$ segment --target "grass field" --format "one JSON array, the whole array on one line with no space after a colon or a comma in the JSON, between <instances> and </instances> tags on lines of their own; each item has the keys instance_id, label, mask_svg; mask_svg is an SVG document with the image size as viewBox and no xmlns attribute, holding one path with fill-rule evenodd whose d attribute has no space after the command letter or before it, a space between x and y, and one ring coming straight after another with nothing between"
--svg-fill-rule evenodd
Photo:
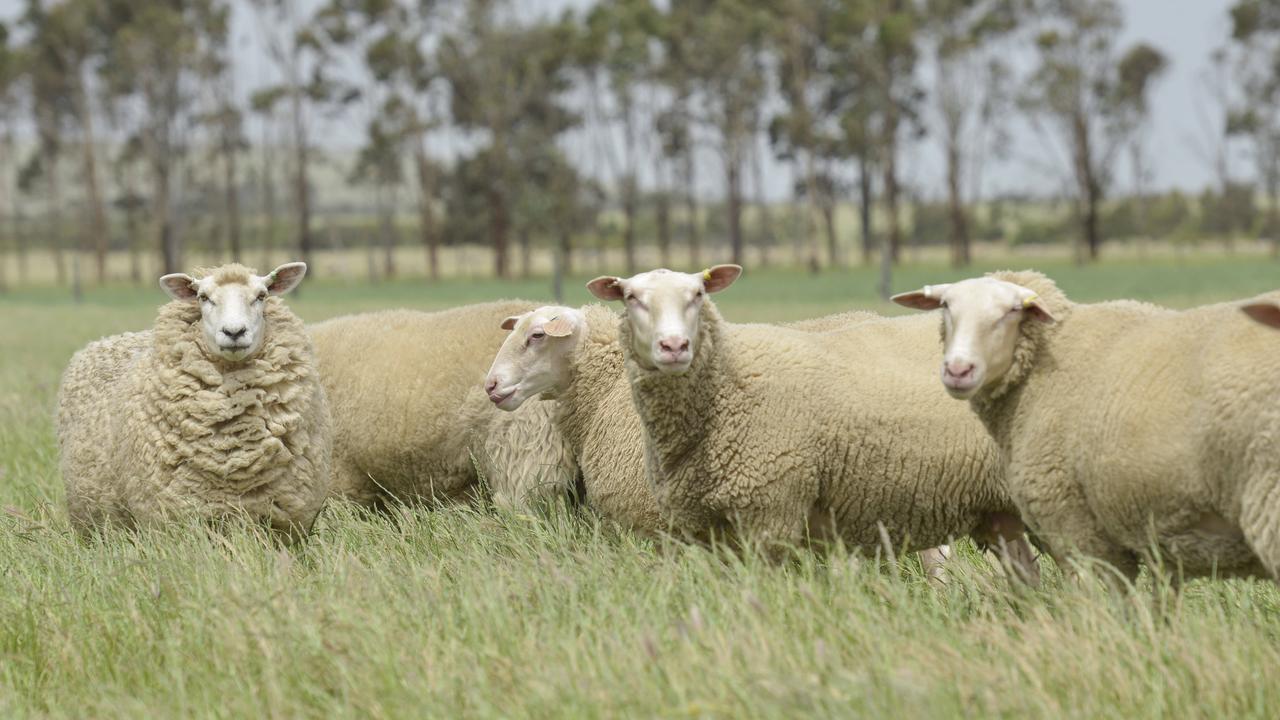
<instances>
[{"instance_id":1,"label":"grass field","mask_svg":"<svg viewBox=\"0 0 1280 720\"><path fill-rule=\"evenodd\" d=\"M1280 715L1280 593L1268 582L1194 582L1178 597L1152 591L1150 578L1129 598L1113 598L1095 584L1067 582L1051 567L1041 591L1014 591L967 547L943 590L926 584L912 560L895 567L838 553L778 567L682 546L657 547L568 510L535 517L469 509L407 512L392 521L330 505L305 548L284 552L249 533L215 536L182 526L88 546L75 542L67 527L50 416L60 372L72 352L94 337L147 326L162 298L157 289L90 289L85 305L73 306L60 290L28 290L0 298L0 698L0 717L795 717L1275 717ZM1183 307L1280 288L1280 268L1264 261L1205 259L1113 264L1083 270L1057 264L1044 266L1076 300L1136 297ZM856 307L891 311L875 299L872 272L821 275L750 273L719 300L728 318L737 320L790 320ZM504 296L548 297L546 282L349 285L317 280L292 304L305 320L388 306L435 308ZM894 286L902 290L957 277L943 267L913 267L900 272ZM567 302L588 299L576 280Z\"/></svg>"}]
</instances>

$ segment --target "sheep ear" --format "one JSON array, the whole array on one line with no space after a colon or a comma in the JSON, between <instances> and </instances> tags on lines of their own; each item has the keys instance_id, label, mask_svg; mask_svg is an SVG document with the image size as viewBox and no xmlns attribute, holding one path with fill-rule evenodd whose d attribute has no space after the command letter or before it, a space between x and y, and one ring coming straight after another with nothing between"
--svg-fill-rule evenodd
<instances>
[{"instance_id":1,"label":"sheep ear","mask_svg":"<svg viewBox=\"0 0 1280 720\"><path fill-rule=\"evenodd\" d=\"M721 264L709 268L703 271L702 276L705 292L710 293L718 292L727 288L741 276L744 268L735 264Z\"/></svg>"},{"instance_id":2,"label":"sheep ear","mask_svg":"<svg viewBox=\"0 0 1280 720\"><path fill-rule=\"evenodd\" d=\"M1024 311L1031 317L1043 323L1055 323L1056 319L1044 306L1037 294L1032 293L1023 299L1023 305Z\"/></svg>"},{"instance_id":3,"label":"sheep ear","mask_svg":"<svg viewBox=\"0 0 1280 720\"><path fill-rule=\"evenodd\" d=\"M517 323L518 323L522 316L510 316L503 320L500 326L501 329L510 331L514 329Z\"/></svg>"},{"instance_id":4,"label":"sheep ear","mask_svg":"<svg viewBox=\"0 0 1280 720\"><path fill-rule=\"evenodd\" d=\"M933 310L942 306L941 295L948 286L944 285L941 286L926 286L920 290L893 295L891 300L895 303L905 307L921 310Z\"/></svg>"},{"instance_id":5,"label":"sheep ear","mask_svg":"<svg viewBox=\"0 0 1280 720\"><path fill-rule=\"evenodd\" d=\"M1242 309L1249 317L1258 322L1265 325L1276 328L1280 328L1280 307L1271 302L1253 302L1243 306Z\"/></svg>"},{"instance_id":6,"label":"sheep ear","mask_svg":"<svg viewBox=\"0 0 1280 720\"><path fill-rule=\"evenodd\" d=\"M307 265L303 262L294 262L281 265L265 278L269 294L278 296L286 294L296 288L305 276L307 272Z\"/></svg>"},{"instance_id":7,"label":"sheep ear","mask_svg":"<svg viewBox=\"0 0 1280 720\"><path fill-rule=\"evenodd\" d=\"M159 280L159 285L170 298L181 301L194 301L198 294L195 286L196 282L194 278L184 273L174 273L162 276Z\"/></svg>"},{"instance_id":8,"label":"sheep ear","mask_svg":"<svg viewBox=\"0 0 1280 720\"><path fill-rule=\"evenodd\" d=\"M569 319L567 315L561 314L552 319L543 326L543 331L548 335L554 337L566 337L572 334L575 328L574 323Z\"/></svg>"},{"instance_id":9,"label":"sheep ear","mask_svg":"<svg viewBox=\"0 0 1280 720\"><path fill-rule=\"evenodd\" d=\"M601 276L587 283L586 287L594 296L602 300L610 301L623 299L622 279L614 276Z\"/></svg>"}]
</instances>

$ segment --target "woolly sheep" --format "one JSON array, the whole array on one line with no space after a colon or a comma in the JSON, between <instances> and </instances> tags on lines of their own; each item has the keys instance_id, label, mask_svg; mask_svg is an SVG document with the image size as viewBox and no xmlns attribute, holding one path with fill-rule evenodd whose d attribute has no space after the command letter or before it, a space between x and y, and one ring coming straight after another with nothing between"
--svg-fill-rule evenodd
<instances>
[{"instance_id":1,"label":"woolly sheep","mask_svg":"<svg viewBox=\"0 0 1280 720\"><path fill-rule=\"evenodd\" d=\"M983 544L1002 544L1019 575L1033 583L1038 574L1019 522L1001 486L993 444L971 414L956 410L918 371L934 362L937 353L917 346L937 330L916 318L867 320L818 334L770 325L729 325L705 296L727 288L742 272L738 266L716 266L696 275L658 270L626 279L604 276L587 286L598 298L626 302L619 338L634 403L644 428L647 466L659 507L674 526L697 533L728 531L767 546L833 539L863 550L930 548L967 533Z\"/></svg>"},{"instance_id":2,"label":"woolly sheep","mask_svg":"<svg viewBox=\"0 0 1280 720\"><path fill-rule=\"evenodd\" d=\"M472 305L431 313L408 310L392 310L345 316L310 326L334 420L334 494L367 506L381 507L390 501L415 502L431 501L456 502L475 498L482 478L489 482L495 504L521 508L571 492L577 471L551 421L552 403L536 403L512 416L493 412L481 387L484 362L496 352L506 335L498 327L505 317L534 309L535 303L515 300Z\"/></svg>"},{"instance_id":3,"label":"woolly sheep","mask_svg":"<svg viewBox=\"0 0 1280 720\"><path fill-rule=\"evenodd\" d=\"M504 320L502 327L512 331L493 360L485 387L491 401L501 410L514 411L536 396L557 400L556 423L581 472L584 502L599 514L630 529L647 534L666 529L646 478L642 424L632 405L631 392L618 339L618 315L601 305L592 305L577 309L550 305ZM879 318L873 313L851 312L792 323L785 326L811 332L824 332ZM933 549L923 556L927 572L938 577L948 548Z\"/></svg>"},{"instance_id":4,"label":"woolly sheep","mask_svg":"<svg viewBox=\"0 0 1280 720\"><path fill-rule=\"evenodd\" d=\"M1130 579L1155 550L1185 575L1277 575L1280 565L1280 418L1276 408L1275 338L1266 329L1245 319L1237 304L1221 304L1179 312L1130 301L1072 304L1052 281L1037 272L1003 272L896 296L898 303L921 309L943 308L945 358L941 363L943 384L954 397L968 400L1003 451L1009 491L1025 519L1060 563L1081 555L1105 560Z\"/></svg>"},{"instance_id":5,"label":"woolly sheep","mask_svg":"<svg viewBox=\"0 0 1280 720\"><path fill-rule=\"evenodd\" d=\"M159 281L173 300L161 308L152 330L104 338L75 354L62 378L57 413L57 431L70 520L84 537L106 525L133 527L187 514L211 518L238 514L261 522L292 540L308 532L329 488L332 427L310 344L299 319L277 298L293 289L306 274L304 263L289 263L262 278L243 265L228 265L196 275L170 274Z\"/></svg>"}]
</instances>

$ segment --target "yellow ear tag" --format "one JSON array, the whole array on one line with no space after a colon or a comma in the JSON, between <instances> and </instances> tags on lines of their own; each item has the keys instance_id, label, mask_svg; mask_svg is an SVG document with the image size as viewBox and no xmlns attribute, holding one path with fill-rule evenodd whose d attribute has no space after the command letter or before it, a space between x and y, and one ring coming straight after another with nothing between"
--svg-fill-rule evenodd
<instances>
[{"instance_id":1,"label":"yellow ear tag","mask_svg":"<svg viewBox=\"0 0 1280 720\"><path fill-rule=\"evenodd\" d=\"M1032 295L1023 301L1022 308L1028 308L1034 305L1038 299L1038 296Z\"/></svg>"},{"instance_id":2,"label":"yellow ear tag","mask_svg":"<svg viewBox=\"0 0 1280 720\"><path fill-rule=\"evenodd\" d=\"M703 277L704 281L709 281L713 278L709 269L704 269L703 273Z\"/></svg>"}]
</instances>

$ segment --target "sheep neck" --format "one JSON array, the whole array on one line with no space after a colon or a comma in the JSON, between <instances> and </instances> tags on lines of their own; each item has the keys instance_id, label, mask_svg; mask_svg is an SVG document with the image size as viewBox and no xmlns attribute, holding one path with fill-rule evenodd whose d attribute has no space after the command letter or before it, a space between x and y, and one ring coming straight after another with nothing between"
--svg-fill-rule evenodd
<instances>
[{"instance_id":1,"label":"sheep neck","mask_svg":"<svg viewBox=\"0 0 1280 720\"><path fill-rule=\"evenodd\" d=\"M605 390L612 383L620 380L624 373L623 350L618 344L617 315L599 304L583 307L586 329L578 346L571 356L566 387L557 397L556 422L559 430L576 454L580 451L591 428L606 412L619 412L627 409L603 407L608 403L609 397Z\"/></svg>"},{"instance_id":2,"label":"sheep neck","mask_svg":"<svg viewBox=\"0 0 1280 720\"><path fill-rule=\"evenodd\" d=\"M696 452L716 420L717 398L725 373L722 343L723 320L714 304L708 300L703 307L699 331L699 344L689 370L678 376L642 368L633 354L629 323L623 318L619 341L624 350L627 374L631 383L633 399L644 428L647 458L652 479L657 484L676 482L692 465L686 462Z\"/></svg>"}]
</instances>

